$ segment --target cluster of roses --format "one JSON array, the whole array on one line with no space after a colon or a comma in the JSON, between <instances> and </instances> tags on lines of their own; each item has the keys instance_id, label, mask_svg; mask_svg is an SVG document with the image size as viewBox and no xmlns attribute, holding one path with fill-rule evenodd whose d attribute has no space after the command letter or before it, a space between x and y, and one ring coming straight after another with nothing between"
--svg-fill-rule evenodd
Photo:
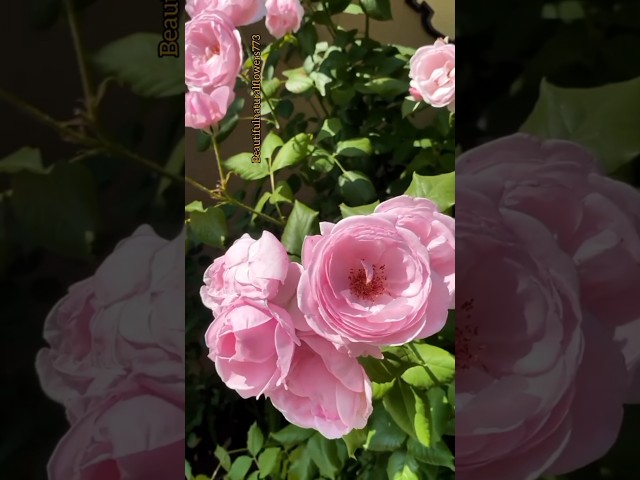
<instances>
[{"instance_id":1,"label":"cluster of roses","mask_svg":"<svg viewBox=\"0 0 640 480\"><path fill-rule=\"evenodd\" d=\"M227 0L187 0L186 10L191 18L186 24L185 37L185 81L188 91L185 97L185 126L202 130L222 120L235 96L234 90L236 78L241 71L243 60L241 36L236 27L252 24L266 17L265 24L270 33L278 38L299 29L304 12L299 0Z\"/></svg>"},{"instance_id":2,"label":"cluster of roses","mask_svg":"<svg viewBox=\"0 0 640 480\"><path fill-rule=\"evenodd\" d=\"M245 234L206 270L201 295L203 303L212 310L215 318L205 335L210 357L223 381L244 398L266 395L291 423L307 428L314 428L328 438L339 438L355 428L364 428L372 411L371 383L356 357L370 355L381 358L381 346L399 345L435 334L445 325L449 308L453 307L455 288L455 246L453 218L439 212L431 200L401 196L381 203L372 214L348 217L336 223L321 222L321 234L304 238L301 264L291 262L282 244L268 231L257 241Z\"/></svg>"}]
</instances>

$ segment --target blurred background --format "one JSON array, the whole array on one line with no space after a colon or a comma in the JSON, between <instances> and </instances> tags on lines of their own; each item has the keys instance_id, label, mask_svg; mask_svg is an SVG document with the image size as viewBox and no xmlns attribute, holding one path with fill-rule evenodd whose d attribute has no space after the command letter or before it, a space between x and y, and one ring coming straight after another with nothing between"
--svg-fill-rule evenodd
<instances>
[{"instance_id":1,"label":"blurred background","mask_svg":"<svg viewBox=\"0 0 640 480\"><path fill-rule=\"evenodd\" d=\"M3 3L3 26L0 36L4 51L3 67L0 71L0 125L0 160L26 146L39 150L44 168L66 162L82 182L63 184L54 180L30 191L25 202L16 207L15 185L28 174L5 166L0 168L0 318L4 328L0 337L2 396L0 403L0 478L45 479L47 461L58 441L68 428L63 408L46 397L40 387L35 368L35 354L46 345L42 337L44 319L53 305L64 296L70 285L89 276L122 238L128 237L140 224L149 223L161 237L172 238L181 230L184 187L180 182L163 183L158 175L122 156L96 153L88 154L34 115L27 114L4 96L28 103L55 119L82 130L79 112L83 105L83 92L69 26L61 0L29 0ZM163 166L183 133L183 96L152 98L136 95L113 80L105 85L98 119L111 140ZM147 2L78 0L75 4L86 53L91 62L97 52L110 42L136 32L162 33L162 2ZM107 77L93 66L95 86ZM174 61L177 76L183 75L179 63ZM74 209L71 203L84 206Z\"/></svg>"}]
</instances>

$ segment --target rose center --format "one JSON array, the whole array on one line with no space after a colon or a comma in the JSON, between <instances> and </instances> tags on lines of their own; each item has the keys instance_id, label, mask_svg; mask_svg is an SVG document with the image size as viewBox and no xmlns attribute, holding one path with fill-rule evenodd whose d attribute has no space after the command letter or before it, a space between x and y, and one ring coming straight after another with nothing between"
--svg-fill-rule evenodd
<instances>
[{"instance_id":1,"label":"rose center","mask_svg":"<svg viewBox=\"0 0 640 480\"><path fill-rule=\"evenodd\" d=\"M365 300L374 300L382 295L386 292L386 280L385 265L372 265L367 263L363 260L361 260L362 267L358 268L351 268L348 278L350 285L350 290L355 297Z\"/></svg>"},{"instance_id":2,"label":"rose center","mask_svg":"<svg viewBox=\"0 0 640 480\"><path fill-rule=\"evenodd\" d=\"M205 56L207 60L209 60L214 56L216 56L220 54L220 47L217 45L215 45L210 47L208 46L206 47L205 52Z\"/></svg>"}]
</instances>

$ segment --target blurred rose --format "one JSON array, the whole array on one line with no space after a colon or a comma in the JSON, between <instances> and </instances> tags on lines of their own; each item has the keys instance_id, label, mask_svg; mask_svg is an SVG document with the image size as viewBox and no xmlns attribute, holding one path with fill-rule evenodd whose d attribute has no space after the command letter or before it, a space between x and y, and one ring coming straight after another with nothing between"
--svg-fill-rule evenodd
<instances>
[{"instance_id":1,"label":"blurred rose","mask_svg":"<svg viewBox=\"0 0 640 480\"><path fill-rule=\"evenodd\" d=\"M240 26L252 24L262 19L265 15L265 4L264 0L187 0L185 7L186 11L192 18L202 13L213 12L223 12L235 26Z\"/></svg>"},{"instance_id":2,"label":"blurred rose","mask_svg":"<svg viewBox=\"0 0 640 480\"><path fill-rule=\"evenodd\" d=\"M417 338L424 338L437 332L445 325L450 296L444 277L430 265L429 249L413 231L397 226L397 220L392 213L348 217L337 224L321 223L322 235L305 237L302 258L304 269L298 290L298 304L312 330L353 355L369 354L378 355L380 346L403 344Z\"/></svg>"},{"instance_id":3,"label":"blurred rose","mask_svg":"<svg viewBox=\"0 0 640 480\"><path fill-rule=\"evenodd\" d=\"M45 322L44 336L50 346L38 352L36 366L42 387L46 394L65 407L71 427L54 452L49 465L49 479L80 480L99 478L135 479L145 477L173 479L179 475L183 466L184 418L184 240L182 235L170 242L158 237L149 226L142 226L129 238L121 242L92 277L71 287L67 296L54 307Z\"/></svg>"},{"instance_id":4,"label":"blurred rose","mask_svg":"<svg viewBox=\"0 0 640 480\"><path fill-rule=\"evenodd\" d=\"M217 372L228 387L235 390L244 398L257 397L268 392L281 384L289 371L295 345L298 341L295 332L292 318L285 309L265 301L248 301L240 300L223 311L210 326L205 334L205 340L210 352L209 357L215 364Z\"/></svg>"},{"instance_id":5,"label":"blurred rose","mask_svg":"<svg viewBox=\"0 0 640 480\"><path fill-rule=\"evenodd\" d=\"M185 93L185 126L190 128L199 129L205 129L219 122L225 117L228 107L233 101L235 95L231 87L223 86L216 89L210 94L195 91Z\"/></svg>"},{"instance_id":6,"label":"blurred rose","mask_svg":"<svg viewBox=\"0 0 640 480\"><path fill-rule=\"evenodd\" d=\"M582 260L596 257L609 248L620 248L599 239L620 235L623 211L605 218L594 204L609 205L596 186L604 178L596 171L594 158L575 144L557 141L542 142L520 134L487 144L462 155L456 166L458 269L456 332L456 357L458 365L456 381L456 473L461 479L508 478L516 480L537 478L542 474L559 474L577 469L604 455L616 439L621 422L628 379L619 339L614 340L614 328L620 319L612 319L609 313L619 311L614 295L599 297L590 289L601 274L616 282L612 271L586 270ZM621 263L619 276L630 270Z\"/></svg>"},{"instance_id":7,"label":"blurred rose","mask_svg":"<svg viewBox=\"0 0 640 480\"><path fill-rule=\"evenodd\" d=\"M269 395L275 407L279 409L288 421L301 427L315 429L327 438L334 439L342 437L353 429L364 428L372 411L372 394L370 382L363 369L356 359L337 351L334 346L318 336L312 334L301 336L302 344L295 349L291 368L284 385L275 390Z\"/></svg>"},{"instance_id":8,"label":"blurred rose","mask_svg":"<svg viewBox=\"0 0 640 480\"><path fill-rule=\"evenodd\" d=\"M375 213L387 213L391 219L395 221L397 226L411 231L416 234L429 253L430 266L444 278L451 296L450 308L454 308L455 292L455 219L439 212L435 203L430 200L422 198L415 198L404 195L383 202L375 208Z\"/></svg>"},{"instance_id":9,"label":"blurred rose","mask_svg":"<svg viewBox=\"0 0 640 480\"><path fill-rule=\"evenodd\" d=\"M279 38L283 37L286 33L293 33L299 30L304 13L304 10L299 0L266 0L266 9L267 11L265 23L268 30L274 37Z\"/></svg>"},{"instance_id":10,"label":"blurred rose","mask_svg":"<svg viewBox=\"0 0 640 480\"><path fill-rule=\"evenodd\" d=\"M437 39L433 45L425 46L418 49L410 60L410 91L415 99L422 100L435 107L448 107L450 111L455 112L455 44L449 44L447 39Z\"/></svg>"},{"instance_id":11,"label":"blurred rose","mask_svg":"<svg viewBox=\"0 0 640 480\"><path fill-rule=\"evenodd\" d=\"M204 278L205 285L201 288L201 297L204 305L211 309L216 316L220 314L223 308L229 305L235 300L240 298L262 300L273 300L278 294L287 295L281 289L289 275L296 275L296 272L290 272L291 262L283 245L269 231L264 231L260 239L256 240L245 234L233 244L223 256L216 258L211 266L205 271ZM295 285L290 282L285 283L290 296L295 289Z\"/></svg>"},{"instance_id":12,"label":"blurred rose","mask_svg":"<svg viewBox=\"0 0 640 480\"><path fill-rule=\"evenodd\" d=\"M211 94L220 87L234 88L236 79L242 67L242 48L240 35L225 15L215 12L206 12L194 18L186 23L185 37L185 82L190 91L199 91L207 94Z\"/></svg>"}]
</instances>

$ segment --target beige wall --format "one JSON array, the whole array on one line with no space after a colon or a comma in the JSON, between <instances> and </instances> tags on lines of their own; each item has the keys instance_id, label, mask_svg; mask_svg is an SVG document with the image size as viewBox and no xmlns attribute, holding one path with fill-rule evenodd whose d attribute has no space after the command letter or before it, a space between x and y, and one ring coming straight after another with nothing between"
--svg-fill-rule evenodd
<instances>
[{"instance_id":1,"label":"beige wall","mask_svg":"<svg viewBox=\"0 0 640 480\"><path fill-rule=\"evenodd\" d=\"M429 44L435 41L425 31L421 23L421 16L417 13L402 0L392 0L393 21L384 22L371 21L370 30L371 36L382 43L393 43L417 48L423 45ZM210 188L217 183L217 171L212 152L198 153L195 147L196 131L186 128L186 175L196 179L200 183ZM226 158L237 153L251 150L250 121L241 121L235 130L222 146L222 157ZM454 0L428 0L437 12L433 19L434 25L444 34L453 37L454 15ZM356 16L343 14L336 17L337 23L347 29L364 28L363 16ZM271 39L262 22L257 24L242 28L243 37L248 38L253 34L261 34L264 44ZM187 203L196 199L211 202L204 195L188 185L185 199ZM250 102L246 101L245 110L240 116L250 116ZM266 135L266 131L262 131L263 139Z\"/></svg>"}]
</instances>

